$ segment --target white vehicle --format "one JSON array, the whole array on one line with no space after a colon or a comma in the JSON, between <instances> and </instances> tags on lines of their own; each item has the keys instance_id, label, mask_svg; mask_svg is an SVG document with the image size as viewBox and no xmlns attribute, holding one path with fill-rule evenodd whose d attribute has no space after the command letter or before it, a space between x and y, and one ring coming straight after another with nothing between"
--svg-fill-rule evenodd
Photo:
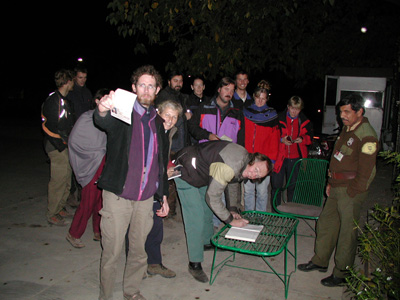
<instances>
[{"instance_id":1,"label":"white vehicle","mask_svg":"<svg viewBox=\"0 0 400 300\"><path fill-rule=\"evenodd\" d=\"M342 126L340 119L336 112L336 104L344 97L355 92L365 99L364 105L366 109L365 115L369 120L376 132L384 150L393 149L392 131L392 120L395 107L391 100L392 84L392 71L385 69L345 69L337 71L337 75L326 75L325 82L324 112L322 128L322 133L327 134L333 134L338 133L338 128Z\"/></svg>"}]
</instances>

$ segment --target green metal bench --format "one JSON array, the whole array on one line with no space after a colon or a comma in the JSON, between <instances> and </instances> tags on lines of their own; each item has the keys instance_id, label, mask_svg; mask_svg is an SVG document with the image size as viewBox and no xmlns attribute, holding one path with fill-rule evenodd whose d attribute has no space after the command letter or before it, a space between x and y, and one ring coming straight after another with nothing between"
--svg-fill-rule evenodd
<instances>
[{"instance_id":1,"label":"green metal bench","mask_svg":"<svg viewBox=\"0 0 400 300\"><path fill-rule=\"evenodd\" d=\"M212 237L211 242L215 247L210 278L210 285L212 285L222 268L226 266L260 272L273 274L277 275L284 284L285 288L285 298L287 298L289 286L290 276L296 271L297 261L297 225L299 221L295 218L276 214L254 211L247 211L242 213L244 218L248 219L250 224L263 225L265 226L257 238L256 242L249 242L236 240L225 238L225 235L232 226L226 225L217 233ZM260 257L269 267L270 271L248 268L233 264L236 258L236 253L248 254ZM283 273L275 270L266 258L276 256L284 251L284 260ZM216 264L217 253L219 249L227 250L234 252L221 262ZM294 270L288 274L287 267L288 253L294 258ZM294 251L288 250L288 243L292 236L294 236Z\"/></svg>"},{"instance_id":2,"label":"green metal bench","mask_svg":"<svg viewBox=\"0 0 400 300\"><path fill-rule=\"evenodd\" d=\"M326 184L328 161L320 159L311 159L305 158L296 162L284 188L279 188L276 192L273 199L272 204L275 211L282 215L294 217L303 219L311 229L315 232L315 229L306 220L317 220L322 210L324 202L324 193ZM282 201L280 205L277 205L277 196L279 192L283 193L292 185L296 185L291 203ZM296 182L291 182L293 174L297 167L298 169L298 174Z\"/></svg>"}]
</instances>

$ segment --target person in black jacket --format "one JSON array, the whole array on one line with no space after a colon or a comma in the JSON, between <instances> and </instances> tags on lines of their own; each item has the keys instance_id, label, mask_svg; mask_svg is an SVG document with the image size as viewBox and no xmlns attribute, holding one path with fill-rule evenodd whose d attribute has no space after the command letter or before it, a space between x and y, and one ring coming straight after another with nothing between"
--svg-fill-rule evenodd
<instances>
[{"instance_id":1,"label":"person in black jacket","mask_svg":"<svg viewBox=\"0 0 400 300\"><path fill-rule=\"evenodd\" d=\"M146 299L140 294L139 286L147 269L147 255L145 249L145 242L153 224L153 198L161 199L161 208L156 212L158 216L165 217L169 210L167 199L168 193L168 185L166 171L168 160L168 143L162 120L153 106L156 95L159 91L162 84L161 75L151 66L144 66L137 69L132 76L132 90L137 96L131 115L131 124L123 122L111 116L110 112L114 107L116 93L112 92L102 98L94 113L94 123L107 133L107 150L105 166L98 183L99 188L103 189L103 207L101 211L102 253L100 269L100 299L112 299L118 260L124 244L125 236L128 229L129 247L124 273L123 290L125 299Z\"/></svg>"},{"instance_id":2,"label":"person in black jacket","mask_svg":"<svg viewBox=\"0 0 400 300\"><path fill-rule=\"evenodd\" d=\"M50 181L48 187L48 196L47 219L50 224L62 226L69 224L64 218L67 214L65 210L66 202L70 192L72 171L69 163L68 152L68 137L73 127L75 121L70 104L66 97L73 88L74 84L73 79L73 73L68 70L60 70L55 73L55 81L57 90L51 94L45 101L42 106L42 128L44 132L44 144L45 150L50 160Z\"/></svg>"}]
</instances>

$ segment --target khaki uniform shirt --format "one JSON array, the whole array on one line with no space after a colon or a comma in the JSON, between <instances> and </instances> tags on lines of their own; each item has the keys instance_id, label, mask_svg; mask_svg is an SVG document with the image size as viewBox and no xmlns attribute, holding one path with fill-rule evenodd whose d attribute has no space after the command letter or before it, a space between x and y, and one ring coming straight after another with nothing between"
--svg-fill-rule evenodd
<instances>
[{"instance_id":1,"label":"khaki uniform shirt","mask_svg":"<svg viewBox=\"0 0 400 300\"><path fill-rule=\"evenodd\" d=\"M330 171L335 173L352 172L356 172L355 178L351 179L337 179L329 178L329 183L333 187L340 187L347 186L347 192L350 197L353 197L358 194L367 191L370 184L375 177L376 169L376 157L378 149L378 142L376 133L370 124L367 118L363 117L362 121L358 124L355 124L352 128L344 127L335 144L330 163Z\"/></svg>"}]
</instances>

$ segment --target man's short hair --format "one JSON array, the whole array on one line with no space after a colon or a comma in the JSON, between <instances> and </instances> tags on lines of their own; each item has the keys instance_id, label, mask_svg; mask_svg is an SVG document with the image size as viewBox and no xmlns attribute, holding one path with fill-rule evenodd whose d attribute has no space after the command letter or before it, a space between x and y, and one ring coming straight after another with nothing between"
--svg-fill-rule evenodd
<instances>
[{"instance_id":1,"label":"man's short hair","mask_svg":"<svg viewBox=\"0 0 400 300\"><path fill-rule=\"evenodd\" d=\"M181 104L174 100L167 100L163 101L157 105L158 112L161 114L165 109L170 108L175 111L178 111L178 116L181 116L183 112L183 108L182 108Z\"/></svg>"},{"instance_id":2,"label":"man's short hair","mask_svg":"<svg viewBox=\"0 0 400 300\"><path fill-rule=\"evenodd\" d=\"M78 72L79 72L87 74L88 72L87 68L83 65L79 64L77 65L76 65L74 69L75 75L75 77Z\"/></svg>"},{"instance_id":3,"label":"man's short hair","mask_svg":"<svg viewBox=\"0 0 400 300\"><path fill-rule=\"evenodd\" d=\"M221 79L217 86L217 90L222 87L225 86L232 84L236 86L236 82L231 78L229 77L225 77Z\"/></svg>"},{"instance_id":4,"label":"man's short hair","mask_svg":"<svg viewBox=\"0 0 400 300\"><path fill-rule=\"evenodd\" d=\"M193 76L191 81L191 85L194 85L194 81L198 79L202 81L203 83L203 85L205 85L205 81L203 77L201 76Z\"/></svg>"},{"instance_id":5,"label":"man's short hair","mask_svg":"<svg viewBox=\"0 0 400 300\"><path fill-rule=\"evenodd\" d=\"M73 71L64 69L60 69L62 70L58 70L55 74L55 83L57 88L59 88L65 85L68 81L72 81L74 77L74 75Z\"/></svg>"},{"instance_id":6,"label":"man's short hair","mask_svg":"<svg viewBox=\"0 0 400 300\"><path fill-rule=\"evenodd\" d=\"M135 86L139 78L143 75L149 75L154 77L156 81L156 87L158 87L162 88L162 78L158 71L151 65L145 65L140 67L134 71L131 77L131 81Z\"/></svg>"},{"instance_id":7,"label":"man's short hair","mask_svg":"<svg viewBox=\"0 0 400 300\"><path fill-rule=\"evenodd\" d=\"M237 80L237 76L240 75L246 75L249 80L249 76L248 72L247 72L243 70L239 70L238 73L237 71L234 77L236 81Z\"/></svg>"},{"instance_id":8,"label":"man's short hair","mask_svg":"<svg viewBox=\"0 0 400 300\"><path fill-rule=\"evenodd\" d=\"M357 112L361 109L363 109L363 116L365 113L365 109L364 104L365 102L362 96L358 94L354 93L349 95L348 95L341 99L337 105L338 108L342 107L340 106L350 105L352 110L356 112Z\"/></svg>"},{"instance_id":9,"label":"man's short hair","mask_svg":"<svg viewBox=\"0 0 400 300\"><path fill-rule=\"evenodd\" d=\"M171 70L168 74L168 81L170 81L173 77L178 76L182 76L183 79L184 77L184 76L183 72L181 72L178 70Z\"/></svg>"},{"instance_id":10,"label":"man's short hair","mask_svg":"<svg viewBox=\"0 0 400 300\"><path fill-rule=\"evenodd\" d=\"M289 99L288 104L288 106L290 106L294 108L299 108L301 111L304 107L304 102L301 97L297 96L293 96Z\"/></svg>"}]
</instances>

